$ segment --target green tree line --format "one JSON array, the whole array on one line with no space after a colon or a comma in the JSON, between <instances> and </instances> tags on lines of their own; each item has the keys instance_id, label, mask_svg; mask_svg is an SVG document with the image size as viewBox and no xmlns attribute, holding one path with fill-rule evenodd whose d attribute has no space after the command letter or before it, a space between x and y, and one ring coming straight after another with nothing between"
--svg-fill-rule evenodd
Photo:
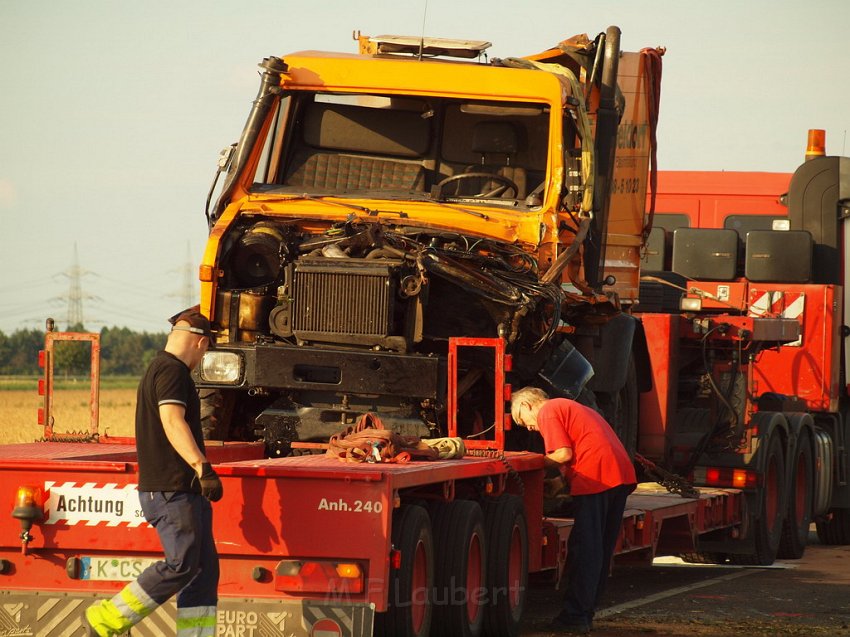
<instances>
[{"instance_id":1,"label":"green tree line","mask_svg":"<svg viewBox=\"0 0 850 637\"><path fill-rule=\"evenodd\" d=\"M141 375L154 354L163 348L167 337L167 333L134 332L127 328L105 327L100 331L101 358L101 375ZM44 349L45 331L35 329L24 329L15 331L8 335L0 331L0 375L33 375L41 373L38 363L38 351ZM91 351L89 342L61 342L55 342L55 369L57 373L74 374L87 374L90 368ZM68 331L86 331L79 326Z\"/></svg>"}]
</instances>

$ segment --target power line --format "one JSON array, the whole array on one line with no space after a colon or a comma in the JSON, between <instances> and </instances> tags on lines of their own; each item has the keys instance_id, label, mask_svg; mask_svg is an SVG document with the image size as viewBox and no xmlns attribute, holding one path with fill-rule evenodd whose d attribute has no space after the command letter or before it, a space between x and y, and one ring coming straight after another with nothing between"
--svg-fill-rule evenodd
<instances>
[{"instance_id":1,"label":"power line","mask_svg":"<svg viewBox=\"0 0 850 637\"><path fill-rule=\"evenodd\" d=\"M187 241L186 248L187 246L186 259L183 265L178 271L182 273L182 285L180 293L174 293L167 295L170 297L176 297L181 299L182 307L187 308L195 304L197 296L195 285L195 267L192 258L190 242Z\"/></svg>"},{"instance_id":2,"label":"power line","mask_svg":"<svg viewBox=\"0 0 850 637\"><path fill-rule=\"evenodd\" d=\"M101 300L93 295L85 294L82 289L82 277L93 273L80 268L76 241L74 244L73 263L69 269L59 274L66 276L69 280L69 290L67 295L56 297L56 298L67 301L66 330L74 326L84 325L83 300Z\"/></svg>"},{"instance_id":3,"label":"power line","mask_svg":"<svg viewBox=\"0 0 850 637\"><path fill-rule=\"evenodd\" d=\"M158 331L164 317L174 312L168 297L178 297L183 308L196 304L199 294L197 290L196 266L192 259L191 246L187 241L186 261L177 271L181 273L179 290L171 294L164 294L162 289L156 290L143 284L149 280L136 282L122 281L117 278L84 269L80 264L77 242L73 247L73 259L68 269L46 278L34 278L30 281L1 287L0 291L22 287L28 290L59 283L60 276L68 280L67 293L51 297L45 297L29 302L22 300L22 295L7 296L4 302L0 300L0 314L7 329L16 329L12 325L42 327L45 315L56 316L69 329L77 325L117 323L131 323L148 331ZM107 289L97 289L111 299L116 291L122 291L121 300L106 300L89 292L93 283L84 284L84 277L92 277ZM90 302L94 304L94 312L104 319L92 319ZM170 306L166 309L158 312L155 308L165 303Z\"/></svg>"}]
</instances>

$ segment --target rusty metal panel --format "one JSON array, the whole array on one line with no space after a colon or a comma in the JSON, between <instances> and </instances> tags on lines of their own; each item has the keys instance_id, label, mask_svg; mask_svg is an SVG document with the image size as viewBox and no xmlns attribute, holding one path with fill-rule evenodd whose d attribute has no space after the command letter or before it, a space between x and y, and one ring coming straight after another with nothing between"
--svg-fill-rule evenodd
<instances>
[{"instance_id":1,"label":"rusty metal panel","mask_svg":"<svg viewBox=\"0 0 850 637\"><path fill-rule=\"evenodd\" d=\"M45 349L39 353L39 365L44 369L43 378L39 380L38 391L43 398L43 406L38 411L38 424L43 426L45 440L90 440L98 438L99 414L100 361L100 333L60 332L52 331L52 318L48 323L48 330L45 336ZM54 399L54 381L55 345L57 341L91 342L90 385L89 407L90 411L90 424L88 433L57 433L54 429L53 405Z\"/></svg>"}]
</instances>

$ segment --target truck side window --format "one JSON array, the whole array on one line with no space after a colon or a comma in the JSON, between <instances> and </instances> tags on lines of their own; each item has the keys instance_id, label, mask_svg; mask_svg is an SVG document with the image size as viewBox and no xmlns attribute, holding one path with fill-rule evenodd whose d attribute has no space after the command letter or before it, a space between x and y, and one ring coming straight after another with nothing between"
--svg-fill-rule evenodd
<instances>
[{"instance_id":1,"label":"truck side window","mask_svg":"<svg viewBox=\"0 0 850 637\"><path fill-rule=\"evenodd\" d=\"M283 96L277 105L277 111L272 121L272 125L266 136L255 175L254 183L274 183L274 176L279 172L285 124L289 113L291 100L288 96Z\"/></svg>"}]
</instances>

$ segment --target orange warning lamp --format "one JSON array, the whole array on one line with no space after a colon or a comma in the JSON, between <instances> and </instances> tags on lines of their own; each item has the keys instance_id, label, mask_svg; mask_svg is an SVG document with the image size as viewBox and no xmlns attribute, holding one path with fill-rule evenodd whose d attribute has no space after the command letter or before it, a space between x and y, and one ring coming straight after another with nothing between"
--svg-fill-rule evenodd
<instances>
[{"instance_id":1,"label":"orange warning lamp","mask_svg":"<svg viewBox=\"0 0 850 637\"><path fill-rule=\"evenodd\" d=\"M25 485L19 487L17 491L14 508L12 512L12 516L20 521L22 532L21 530L20 538L22 542L22 553L26 556L27 545L33 538L30 532L34 522L42 519L44 514L42 502L42 491L38 486Z\"/></svg>"},{"instance_id":2,"label":"orange warning lamp","mask_svg":"<svg viewBox=\"0 0 850 637\"><path fill-rule=\"evenodd\" d=\"M808 134L808 139L806 153L806 161L819 157L825 156L825 130L821 129L809 129Z\"/></svg>"}]
</instances>

